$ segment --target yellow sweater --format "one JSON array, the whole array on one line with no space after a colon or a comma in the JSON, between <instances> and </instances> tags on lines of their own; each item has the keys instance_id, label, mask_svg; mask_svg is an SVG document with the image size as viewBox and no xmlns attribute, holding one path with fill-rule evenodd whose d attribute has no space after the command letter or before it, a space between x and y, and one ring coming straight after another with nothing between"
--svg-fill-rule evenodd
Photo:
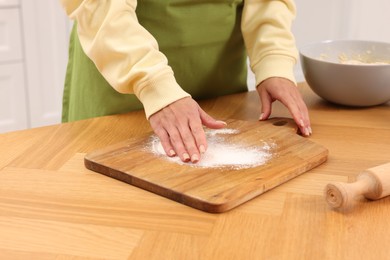
<instances>
[{"instance_id":1,"label":"yellow sweater","mask_svg":"<svg viewBox=\"0 0 390 260\"><path fill-rule=\"evenodd\" d=\"M112 87L121 93L134 93L144 105L145 111L147 117L173 102L184 97L190 96L177 84L172 71L164 54L159 51L157 42L151 34L138 23L136 12L137 0L131 0L97 1L93 0L61 0L64 8L71 19L77 20L80 43L88 57L94 62L99 71ZM269 77L283 77L295 82L293 71L297 56L294 38L290 30L292 21L295 16L295 6L293 0L245 0L241 23L241 27L250 62L251 68L255 75L257 85ZM117 34L118 30L123 33ZM105 49L104 53L99 51Z\"/></svg>"}]
</instances>

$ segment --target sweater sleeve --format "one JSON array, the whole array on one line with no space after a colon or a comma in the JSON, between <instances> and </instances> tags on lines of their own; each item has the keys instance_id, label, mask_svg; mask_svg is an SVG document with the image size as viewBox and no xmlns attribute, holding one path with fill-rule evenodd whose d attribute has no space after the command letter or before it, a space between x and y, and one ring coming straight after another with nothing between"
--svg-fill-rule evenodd
<instances>
[{"instance_id":1,"label":"sweater sleeve","mask_svg":"<svg viewBox=\"0 0 390 260\"><path fill-rule=\"evenodd\" d=\"M147 118L151 115L173 102L184 97L190 96L178 84L164 54L159 51L157 41L148 31L139 24L135 11L137 0L117 0L113 1L107 0L61 0L63 7L70 18L77 21L77 29L81 45L85 53L94 63L99 71L112 87L121 93L134 93L143 104Z\"/></svg>"},{"instance_id":2,"label":"sweater sleeve","mask_svg":"<svg viewBox=\"0 0 390 260\"><path fill-rule=\"evenodd\" d=\"M255 75L256 81L256 86L266 79L272 77L282 77L296 83L293 71L297 59L298 53L295 44L295 40L291 30L291 25L296 13L296 9L293 0L246 0L244 7L242 21L242 31L250 62L251 68Z\"/></svg>"}]
</instances>

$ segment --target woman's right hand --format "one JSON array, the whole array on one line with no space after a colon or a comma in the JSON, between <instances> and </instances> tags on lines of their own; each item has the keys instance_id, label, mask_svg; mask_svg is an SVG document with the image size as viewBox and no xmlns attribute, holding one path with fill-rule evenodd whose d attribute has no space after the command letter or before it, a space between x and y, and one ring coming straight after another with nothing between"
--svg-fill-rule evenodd
<instances>
[{"instance_id":1,"label":"woman's right hand","mask_svg":"<svg viewBox=\"0 0 390 260\"><path fill-rule=\"evenodd\" d=\"M222 121L216 120L205 112L191 97L187 97L178 100L165 107L151 116L150 115L149 121L155 133L159 138L166 154L170 157L178 155L183 162L190 162L197 163L201 158L201 154L205 152L207 148L207 141L203 126L213 129L218 129L226 127L226 123Z\"/></svg>"}]
</instances>

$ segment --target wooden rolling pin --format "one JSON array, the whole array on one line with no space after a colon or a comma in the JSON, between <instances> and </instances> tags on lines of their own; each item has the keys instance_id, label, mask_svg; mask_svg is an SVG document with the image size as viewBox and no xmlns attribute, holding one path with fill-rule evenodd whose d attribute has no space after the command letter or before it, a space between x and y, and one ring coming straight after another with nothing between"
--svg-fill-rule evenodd
<instances>
[{"instance_id":1,"label":"wooden rolling pin","mask_svg":"<svg viewBox=\"0 0 390 260\"><path fill-rule=\"evenodd\" d=\"M357 176L357 180L352 183L346 183L336 182L327 184L325 188L325 197L328 204L333 208L338 209L345 208L349 208L353 206L354 199L358 196L362 195L366 198L371 200L375 200L380 199L386 196L390 195L390 163L386 163L366 170L362 172Z\"/></svg>"}]
</instances>

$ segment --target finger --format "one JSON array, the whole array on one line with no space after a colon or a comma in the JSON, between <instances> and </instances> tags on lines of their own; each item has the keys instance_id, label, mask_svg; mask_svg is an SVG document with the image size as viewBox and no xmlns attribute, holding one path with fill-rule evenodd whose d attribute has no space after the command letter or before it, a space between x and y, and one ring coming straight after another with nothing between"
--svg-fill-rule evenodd
<instances>
[{"instance_id":1,"label":"finger","mask_svg":"<svg viewBox=\"0 0 390 260\"><path fill-rule=\"evenodd\" d=\"M296 102L301 113L303 121L306 126L310 126L310 121L309 112L307 107L301 96L298 94L299 96L295 99L297 99Z\"/></svg>"},{"instance_id":2,"label":"finger","mask_svg":"<svg viewBox=\"0 0 390 260\"><path fill-rule=\"evenodd\" d=\"M212 117L206 113L203 109L199 107L199 113L202 124L207 127L213 129L218 129L226 127L226 122L219 120L217 120Z\"/></svg>"},{"instance_id":3,"label":"finger","mask_svg":"<svg viewBox=\"0 0 390 260\"><path fill-rule=\"evenodd\" d=\"M289 107L290 112L293 116L296 123L300 126L300 130L303 135L306 136L310 136L312 133L311 125L310 124L309 113L307 107L302 98L300 94L298 92L293 96L294 102L290 103L291 104L297 104L294 106L290 105L290 109Z\"/></svg>"},{"instance_id":4,"label":"finger","mask_svg":"<svg viewBox=\"0 0 390 260\"><path fill-rule=\"evenodd\" d=\"M153 130L159 139L162 146L165 152L168 156L175 156L176 154L172 145L170 141L170 138L168 133L163 124L165 120L161 120L160 116L157 113L150 118L150 124Z\"/></svg>"},{"instance_id":5,"label":"finger","mask_svg":"<svg viewBox=\"0 0 390 260\"><path fill-rule=\"evenodd\" d=\"M194 120L192 121L190 121L190 128L193 136L196 142L197 147L200 154L204 154L207 149L207 141L205 133L201 123Z\"/></svg>"},{"instance_id":6,"label":"finger","mask_svg":"<svg viewBox=\"0 0 390 260\"><path fill-rule=\"evenodd\" d=\"M308 132L307 134L308 136L312 134L311 122L310 121L309 112L306 105L303 100L304 99L300 98L300 102L297 102L299 107L300 113L301 111L302 120L307 132Z\"/></svg>"},{"instance_id":7,"label":"finger","mask_svg":"<svg viewBox=\"0 0 390 260\"><path fill-rule=\"evenodd\" d=\"M191 128L188 122L187 124L181 124L179 130L181 137L182 141L191 161L191 162L195 163L199 161L200 157L200 154L195 137L194 136L194 129L191 129ZM195 121L194 125L197 125L201 128L201 125L200 120L193 120ZM195 130L196 128L195 133L199 135L199 129L194 126Z\"/></svg>"},{"instance_id":8,"label":"finger","mask_svg":"<svg viewBox=\"0 0 390 260\"><path fill-rule=\"evenodd\" d=\"M261 106L262 106L260 115L259 120L266 120L270 116L272 108L272 99L271 97L266 91L260 90L260 94Z\"/></svg>"},{"instance_id":9,"label":"finger","mask_svg":"<svg viewBox=\"0 0 390 260\"><path fill-rule=\"evenodd\" d=\"M155 131L155 132L160 141L161 144L166 154L167 155L171 157L175 156L176 154L174 148L171 143L170 138L168 134L165 129L161 128L156 130Z\"/></svg>"},{"instance_id":10,"label":"finger","mask_svg":"<svg viewBox=\"0 0 390 260\"><path fill-rule=\"evenodd\" d=\"M168 133L170 138L170 141L176 152L176 153L183 162L187 162L190 161L190 155L187 151L185 142L182 138L182 133L175 127L174 127L170 129Z\"/></svg>"},{"instance_id":11,"label":"finger","mask_svg":"<svg viewBox=\"0 0 390 260\"><path fill-rule=\"evenodd\" d=\"M169 109L164 109L154 115L150 116L150 122L153 129L156 134L159 138L164 150L167 155L178 155L180 159L184 162L189 161L190 157L186 149L182 139L180 133L175 124L172 124L172 122L176 122L174 115L170 111Z\"/></svg>"},{"instance_id":12,"label":"finger","mask_svg":"<svg viewBox=\"0 0 390 260\"><path fill-rule=\"evenodd\" d=\"M302 98L298 95L300 94L296 94L294 95L289 95L280 100L288 109L293 117L294 120L298 126L302 135L306 136L310 136L311 132L310 122L309 119L308 112L306 106L303 102Z\"/></svg>"}]
</instances>

